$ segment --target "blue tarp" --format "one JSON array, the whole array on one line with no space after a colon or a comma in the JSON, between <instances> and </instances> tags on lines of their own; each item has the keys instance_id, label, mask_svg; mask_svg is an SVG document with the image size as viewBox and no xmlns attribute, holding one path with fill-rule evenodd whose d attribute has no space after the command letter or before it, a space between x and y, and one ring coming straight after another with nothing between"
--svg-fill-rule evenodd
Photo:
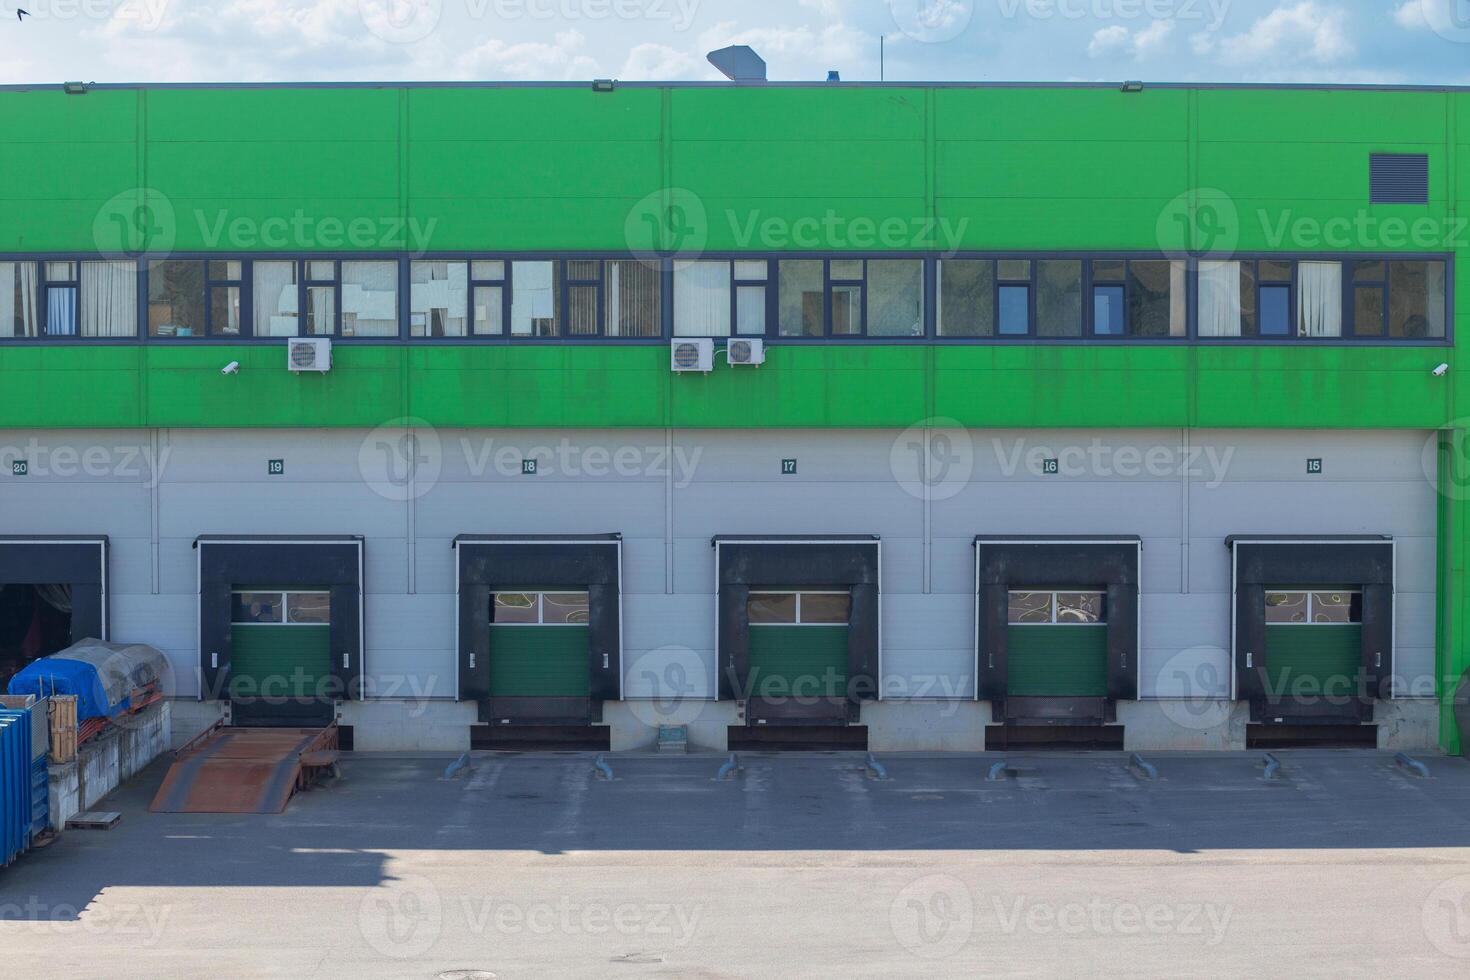
<instances>
[{"instance_id":1,"label":"blue tarp","mask_svg":"<svg viewBox=\"0 0 1470 980\"><path fill-rule=\"evenodd\" d=\"M78 696L78 722L97 717L111 717L128 706L129 697L116 704L110 702L96 666L84 661L47 657L32 662L11 678L8 685L8 693L14 695L35 695L38 701L54 694Z\"/></svg>"}]
</instances>

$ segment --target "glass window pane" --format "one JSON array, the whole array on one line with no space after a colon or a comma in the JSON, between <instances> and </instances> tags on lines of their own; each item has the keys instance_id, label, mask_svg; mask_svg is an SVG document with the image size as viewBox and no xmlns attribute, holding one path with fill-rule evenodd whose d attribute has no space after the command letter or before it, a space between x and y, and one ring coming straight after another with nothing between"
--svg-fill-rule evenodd
<instances>
[{"instance_id":1,"label":"glass window pane","mask_svg":"<svg viewBox=\"0 0 1470 980\"><path fill-rule=\"evenodd\" d=\"M326 260L315 260L307 262L307 275L309 281L334 282L336 278L336 265L334 261Z\"/></svg>"},{"instance_id":2,"label":"glass window pane","mask_svg":"<svg viewBox=\"0 0 1470 980\"><path fill-rule=\"evenodd\" d=\"M592 285L569 286L567 294L567 335L572 336L592 336L597 334L597 287Z\"/></svg>"},{"instance_id":3,"label":"glass window pane","mask_svg":"<svg viewBox=\"0 0 1470 980\"><path fill-rule=\"evenodd\" d=\"M586 625L589 621L589 595L585 592L549 592L542 595L542 622L546 624L575 624Z\"/></svg>"},{"instance_id":4,"label":"glass window pane","mask_svg":"<svg viewBox=\"0 0 1470 980\"><path fill-rule=\"evenodd\" d=\"M1265 621L1269 624L1307 623L1307 592L1268 592L1265 597Z\"/></svg>"},{"instance_id":5,"label":"glass window pane","mask_svg":"<svg viewBox=\"0 0 1470 980\"><path fill-rule=\"evenodd\" d=\"M1125 332L1125 324L1123 311L1124 299L1124 287L1120 285L1094 286L1093 329L1095 334L1101 336L1123 336Z\"/></svg>"},{"instance_id":6,"label":"glass window pane","mask_svg":"<svg viewBox=\"0 0 1470 980\"><path fill-rule=\"evenodd\" d=\"M832 290L832 335L837 336L860 335L863 331L863 287L859 285L833 285Z\"/></svg>"},{"instance_id":7,"label":"glass window pane","mask_svg":"<svg viewBox=\"0 0 1470 980\"><path fill-rule=\"evenodd\" d=\"M867 265L868 335L875 336L920 337L924 335L924 287L923 264L921 260L870 260Z\"/></svg>"},{"instance_id":8,"label":"glass window pane","mask_svg":"<svg viewBox=\"0 0 1470 980\"><path fill-rule=\"evenodd\" d=\"M1029 281L1031 277L1031 260L1000 260L997 262L998 278L1002 281Z\"/></svg>"},{"instance_id":9,"label":"glass window pane","mask_svg":"<svg viewBox=\"0 0 1470 980\"><path fill-rule=\"evenodd\" d=\"M846 624L849 619L851 597L848 593L838 594L802 593L800 600L799 618L802 623L811 624Z\"/></svg>"},{"instance_id":10,"label":"glass window pane","mask_svg":"<svg viewBox=\"0 0 1470 980\"><path fill-rule=\"evenodd\" d=\"M505 277L505 262L501 260L477 260L472 263L472 277L478 281L503 281Z\"/></svg>"},{"instance_id":11,"label":"glass window pane","mask_svg":"<svg viewBox=\"0 0 1470 980\"><path fill-rule=\"evenodd\" d=\"M1237 337L1242 335L1242 276L1239 263L1228 261L1207 261L1201 260L1198 271L1198 328L1200 337Z\"/></svg>"},{"instance_id":12,"label":"glass window pane","mask_svg":"<svg viewBox=\"0 0 1470 980\"><path fill-rule=\"evenodd\" d=\"M1052 619L1052 610L1053 594L1049 592L1037 592L1011 591L1008 598L1008 624L1019 624L1050 623Z\"/></svg>"},{"instance_id":13,"label":"glass window pane","mask_svg":"<svg viewBox=\"0 0 1470 980\"><path fill-rule=\"evenodd\" d=\"M1389 289L1388 334L1393 337L1412 338L1442 337L1444 333L1444 307L1445 299L1444 264L1439 262L1394 261L1389 263Z\"/></svg>"},{"instance_id":14,"label":"glass window pane","mask_svg":"<svg viewBox=\"0 0 1470 980\"><path fill-rule=\"evenodd\" d=\"M298 327L298 301L296 263L289 261L254 261L253 266L253 305L254 335L260 337L283 337L296 336Z\"/></svg>"},{"instance_id":15,"label":"glass window pane","mask_svg":"<svg viewBox=\"0 0 1470 980\"><path fill-rule=\"evenodd\" d=\"M467 301L467 265L463 262L437 261L413 261L410 266L410 335L416 337L461 337L466 335L465 324Z\"/></svg>"},{"instance_id":16,"label":"glass window pane","mask_svg":"<svg viewBox=\"0 0 1470 980\"><path fill-rule=\"evenodd\" d=\"M1105 623L1105 597L1102 593L1088 592L1086 593L1059 593L1056 598L1058 623L1081 624Z\"/></svg>"},{"instance_id":17,"label":"glass window pane","mask_svg":"<svg viewBox=\"0 0 1470 980\"><path fill-rule=\"evenodd\" d=\"M736 290L736 333L743 336L764 336L767 328L767 286L739 286Z\"/></svg>"},{"instance_id":18,"label":"glass window pane","mask_svg":"<svg viewBox=\"0 0 1470 980\"><path fill-rule=\"evenodd\" d=\"M565 264L565 274L568 281L586 281L595 282L600 279L601 268L601 260L589 259L581 259L579 260L567 260Z\"/></svg>"},{"instance_id":19,"label":"glass window pane","mask_svg":"<svg viewBox=\"0 0 1470 980\"><path fill-rule=\"evenodd\" d=\"M662 335L661 312L661 278L659 269L654 263L635 260L611 260L606 263L606 332L608 336L627 337L658 337Z\"/></svg>"},{"instance_id":20,"label":"glass window pane","mask_svg":"<svg viewBox=\"0 0 1470 980\"><path fill-rule=\"evenodd\" d=\"M1292 262L1288 260L1260 260L1259 265L1259 276L1262 282L1290 283L1292 279Z\"/></svg>"},{"instance_id":21,"label":"glass window pane","mask_svg":"<svg viewBox=\"0 0 1470 980\"><path fill-rule=\"evenodd\" d=\"M1361 593L1352 591L1325 591L1311 593L1311 615L1313 624L1348 624L1361 622Z\"/></svg>"},{"instance_id":22,"label":"glass window pane","mask_svg":"<svg viewBox=\"0 0 1470 980\"><path fill-rule=\"evenodd\" d=\"M330 594L322 592L304 593L297 592L286 594L286 622L294 624L330 624Z\"/></svg>"},{"instance_id":23,"label":"glass window pane","mask_svg":"<svg viewBox=\"0 0 1470 980\"><path fill-rule=\"evenodd\" d=\"M503 286L475 286L474 291L473 322L473 331L476 336L501 335L504 330Z\"/></svg>"},{"instance_id":24,"label":"glass window pane","mask_svg":"<svg viewBox=\"0 0 1470 980\"><path fill-rule=\"evenodd\" d=\"M306 335L317 336L331 336L335 331L336 316L335 318L336 305L335 286L309 286L307 290L307 311L305 329Z\"/></svg>"},{"instance_id":25,"label":"glass window pane","mask_svg":"<svg viewBox=\"0 0 1470 980\"><path fill-rule=\"evenodd\" d=\"M1292 332L1292 321L1290 297L1290 286L1264 285L1259 289L1259 320L1261 336L1289 336Z\"/></svg>"},{"instance_id":26,"label":"glass window pane","mask_svg":"<svg viewBox=\"0 0 1470 980\"><path fill-rule=\"evenodd\" d=\"M33 337L39 334L39 271L36 263L0 261L0 337Z\"/></svg>"},{"instance_id":27,"label":"glass window pane","mask_svg":"<svg viewBox=\"0 0 1470 980\"><path fill-rule=\"evenodd\" d=\"M1182 266L1176 283L1175 264L1168 260L1137 260L1129 263L1128 319L1130 335L1140 337L1159 337L1182 336L1185 331L1183 312L1183 287ZM1180 291L1177 297L1173 292L1176 285Z\"/></svg>"},{"instance_id":28,"label":"glass window pane","mask_svg":"<svg viewBox=\"0 0 1470 980\"><path fill-rule=\"evenodd\" d=\"M210 286L210 330L212 336L239 336L241 329L241 289L237 286Z\"/></svg>"},{"instance_id":29,"label":"glass window pane","mask_svg":"<svg viewBox=\"0 0 1470 980\"><path fill-rule=\"evenodd\" d=\"M1352 277L1354 282L1365 283L1383 283L1386 279L1386 266L1383 261L1375 260L1354 260L1349 263L1352 269Z\"/></svg>"},{"instance_id":30,"label":"glass window pane","mask_svg":"<svg viewBox=\"0 0 1470 980\"><path fill-rule=\"evenodd\" d=\"M1385 298L1383 287L1359 287L1354 287L1354 310L1353 333L1359 336L1381 336L1384 331Z\"/></svg>"},{"instance_id":31,"label":"glass window pane","mask_svg":"<svg viewBox=\"0 0 1470 980\"><path fill-rule=\"evenodd\" d=\"M81 263L80 334L86 337L135 337L137 333L137 270L133 261L87 261ZM10 298L14 290L6 288L0 266L0 304ZM6 322L0 305L0 335L5 335Z\"/></svg>"},{"instance_id":32,"label":"glass window pane","mask_svg":"<svg viewBox=\"0 0 1470 980\"><path fill-rule=\"evenodd\" d=\"M283 622L283 595L279 592L240 592L232 594L232 623L261 623L278 624Z\"/></svg>"},{"instance_id":33,"label":"glass window pane","mask_svg":"<svg viewBox=\"0 0 1470 980\"><path fill-rule=\"evenodd\" d=\"M734 265L734 278L743 281L766 281L768 277L768 262L764 260L735 260Z\"/></svg>"},{"instance_id":34,"label":"glass window pane","mask_svg":"<svg viewBox=\"0 0 1470 980\"><path fill-rule=\"evenodd\" d=\"M715 261L695 261L676 263L674 269L674 335L682 337L727 337L730 333L731 303L731 263L723 260Z\"/></svg>"},{"instance_id":35,"label":"glass window pane","mask_svg":"<svg viewBox=\"0 0 1470 980\"><path fill-rule=\"evenodd\" d=\"M496 593L492 599L491 622L496 624L517 623L537 623L539 615L538 608L539 595L535 593Z\"/></svg>"},{"instance_id":36,"label":"glass window pane","mask_svg":"<svg viewBox=\"0 0 1470 980\"><path fill-rule=\"evenodd\" d=\"M78 328L78 291L76 286L48 286L46 293L46 335L51 336L75 336Z\"/></svg>"},{"instance_id":37,"label":"glass window pane","mask_svg":"<svg viewBox=\"0 0 1470 980\"><path fill-rule=\"evenodd\" d=\"M820 337L823 333L823 266L821 260L781 260L778 264L779 288L779 331L782 336L797 336Z\"/></svg>"},{"instance_id":38,"label":"glass window pane","mask_svg":"<svg viewBox=\"0 0 1470 980\"><path fill-rule=\"evenodd\" d=\"M397 297L398 279L398 264L394 262L374 262L344 261L341 267L342 335L350 337L395 337L399 334Z\"/></svg>"},{"instance_id":39,"label":"glass window pane","mask_svg":"<svg viewBox=\"0 0 1470 980\"><path fill-rule=\"evenodd\" d=\"M241 281L243 262L236 260L211 260L208 264L208 272L210 280L219 281L236 282Z\"/></svg>"},{"instance_id":40,"label":"glass window pane","mask_svg":"<svg viewBox=\"0 0 1470 980\"><path fill-rule=\"evenodd\" d=\"M863 260L857 259L834 259L830 261L829 278L834 281L862 281L864 277L864 269Z\"/></svg>"},{"instance_id":41,"label":"glass window pane","mask_svg":"<svg viewBox=\"0 0 1470 980\"><path fill-rule=\"evenodd\" d=\"M1105 283L1122 283L1126 280L1127 264L1126 260L1116 259L1105 259L1092 261L1092 277L1094 282Z\"/></svg>"},{"instance_id":42,"label":"glass window pane","mask_svg":"<svg viewBox=\"0 0 1470 980\"><path fill-rule=\"evenodd\" d=\"M1240 294L1241 316L1241 335L1250 337L1259 335L1259 319L1257 313L1257 297L1255 263L1251 261L1241 262L1241 289Z\"/></svg>"},{"instance_id":43,"label":"glass window pane","mask_svg":"<svg viewBox=\"0 0 1470 980\"><path fill-rule=\"evenodd\" d=\"M999 288L999 315L998 320L999 334L1005 336L1023 336L1029 333L1030 320L1029 307L1029 286L1012 286L1006 285Z\"/></svg>"},{"instance_id":44,"label":"glass window pane","mask_svg":"<svg viewBox=\"0 0 1470 980\"><path fill-rule=\"evenodd\" d=\"M939 278L938 335L946 337L966 337L991 336L994 332L994 263L990 260L959 260L940 260Z\"/></svg>"},{"instance_id":45,"label":"glass window pane","mask_svg":"<svg viewBox=\"0 0 1470 980\"><path fill-rule=\"evenodd\" d=\"M46 279L50 282L74 282L77 278L76 263L69 261L49 261L45 263Z\"/></svg>"},{"instance_id":46,"label":"glass window pane","mask_svg":"<svg viewBox=\"0 0 1470 980\"><path fill-rule=\"evenodd\" d=\"M1338 337L1342 335L1342 268L1339 262L1302 261L1298 266L1298 335L1305 337Z\"/></svg>"},{"instance_id":47,"label":"glass window pane","mask_svg":"<svg viewBox=\"0 0 1470 980\"><path fill-rule=\"evenodd\" d=\"M747 606L748 620L751 625L770 624L791 624L796 622L796 595L792 593L751 593L748 599Z\"/></svg>"},{"instance_id":48,"label":"glass window pane","mask_svg":"<svg viewBox=\"0 0 1470 980\"><path fill-rule=\"evenodd\" d=\"M1040 337L1080 337L1082 305L1081 284L1082 264L1080 260L1047 260L1036 263L1037 307L1037 332Z\"/></svg>"},{"instance_id":49,"label":"glass window pane","mask_svg":"<svg viewBox=\"0 0 1470 980\"><path fill-rule=\"evenodd\" d=\"M203 261L183 260L150 261L148 270L149 312L149 332L152 337L202 337L206 334L205 271Z\"/></svg>"},{"instance_id":50,"label":"glass window pane","mask_svg":"<svg viewBox=\"0 0 1470 980\"><path fill-rule=\"evenodd\" d=\"M559 303L554 278L554 263L550 261L516 261L511 263L512 310L511 317L511 334L518 336L552 337L557 335L557 307Z\"/></svg>"}]
</instances>

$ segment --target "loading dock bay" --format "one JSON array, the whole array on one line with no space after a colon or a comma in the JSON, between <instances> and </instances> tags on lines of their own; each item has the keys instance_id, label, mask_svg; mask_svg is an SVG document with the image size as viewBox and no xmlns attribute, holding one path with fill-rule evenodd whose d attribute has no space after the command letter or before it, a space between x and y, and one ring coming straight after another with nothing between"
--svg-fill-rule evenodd
<instances>
[{"instance_id":1,"label":"loading dock bay","mask_svg":"<svg viewBox=\"0 0 1470 980\"><path fill-rule=\"evenodd\" d=\"M1263 753L1150 754L1156 780L1116 752L879 756L883 779L863 753L740 754L731 778L717 778L723 755L604 755L611 780L590 753L474 753L446 777L456 758L347 755L342 780L297 797L282 816L146 813L167 763L157 764L107 801L124 818L112 832L73 832L0 875L0 940L17 975L199 976L436 977L474 969L500 977L767 976L795 969L814 976L1054 974L1463 976L1470 939L1458 914L1470 897L1470 762L1429 757L1427 779L1380 752L1285 749L1276 778L1266 779ZM997 761L1014 771L992 782L985 777Z\"/></svg>"}]
</instances>

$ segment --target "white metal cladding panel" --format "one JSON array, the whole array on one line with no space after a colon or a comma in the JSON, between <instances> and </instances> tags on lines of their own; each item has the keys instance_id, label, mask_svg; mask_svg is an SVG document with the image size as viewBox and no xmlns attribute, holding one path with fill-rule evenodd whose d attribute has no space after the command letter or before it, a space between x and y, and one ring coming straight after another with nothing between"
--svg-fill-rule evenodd
<instances>
[{"instance_id":1,"label":"white metal cladding panel","mask_svg":"<svg viewBox=\"0 0 1470 980\"><path fill-rule=\"evenodd\" d=\"M882 601L882 688L884 697L915 698L973 697L975 684L974 601L970 595L905 595L884 594Z\"/></svg>"},{"instance_id":2,"label":"white metal cladding panel","mask_svg":"<svg viewBox=\"0 0 1470 980\"><path fill-rule=\"evenodd\" d=\"M959 469L963 469L963 453L973 454L972 479L976 483L999 482L1053 483L1075 481L1090 482L1116 480L1133 483L1146 482L1178 483L1186 462L1180 429L1139 430L1007 430L971 430L968 446L962 433L945 430L957 448ZM1059 473L1048 474L1041 463L1047 459L1057 459Z\"/></svg>"},{"instance_id":3,"label":"white metal cladding panel","mask_svg":"<svg viewBox=\"0 0 1470 980\"><path fill-rule=\"evenodd\" d=\"M114 596L126 594L150 594L152 590L152 551L151 542L148 538L115 537L109 539L110 562L108 572L108 592Z\"/></svg>"},{"instance_id":4,"label":"white metal cladding panel","mask_svg":"<svg viewBox=\"0 0 1470 980\"><path fill-rule=\"evenodd\" d=\"M105 534L111 537L151 540L151 499L148 487L140 483L102 482L83 484L11 477L7 468L0 481L5 503L0 519L0 534Z\"/></svg>"},{"instance_id":5,"label":"white metal cladding panel","mask_svg":"<svg viewBox=\"0 0 1470 980\"><path fill-rule=\"evenodd\" d=\"M359 534L371 532L383 536L404 537L406 533L406 512L402 504L386 500L359 482L329 483L269 482L263 477L259 482L179 483L166 482L159 488L160 510L160 531L163 536L193 538L201 534Z\"/></svg>"},{"instance_id":6,"label":"white metal cladding panel","mask_svg":"<svg viewBox=\"0 0 1470 980\"><path fill-rule=\"evenodd\" d=\"M1377 483L1385 479L1423 482L1427 487L1433 474L1435 434L1429 431L1407 430L1201 430L1189 434L1190 445L1198 449L1205 460L1212 456L1225 461L1222 483L1242 483L1283 481L1316 484L1327 482ZM1310 475L1305 472L1308 458L1322 459L1323 473ZM1430 469L1426 474L1425 446L1431 446Z\"/></svg>"},{"instance_id":7,"label":"white metal cladding panel","mask_svg":"<svg viewBox=\"0 0 1470 980\"><path fill-rule=\"evenodd\" d=\"M419 430L420 452L431 457L425 472L434 472L438 483L529 482L645 482L661 487L669 476L677 480L686 474L681 458L667 451L665 431L656 429L556 430L447 429L435 431ZM522 473L522 460L536 460L536 475ZM396 431L379 432L369 444L379 439L394 439Z\"/></svg>"},{"instance_id":8,"label":"white metal cladding panel","mask_svg":"<svg viewBox=\"0 0 1470 980\"><path fill-rule=\"evenodd\" d=\"M173 671L173 688L176 696L193 697L199 694L197 615L197 595L192 591L187 594L160 595L144 594L115 594L111 597L112 639L116 642L141 642L158 648L166 657Z\"/></svg>"},{"instance_id":9,"label":"white metal cladding panel","mask_svg":"<svg viewBox=\"0 0 1470 980\"><path fill-rule=\"evenodd\" d=\"M267 484L362 484L366 483L360 456L367 430L314 428L302 429L271 428L218 430L196 429L160 429L160 459L166 459L164 483L204 483ZM270 477L266 466L271 459L284 460L284 474Z\"/></svg>"},{"instance_id":10,"label":"white metal cladding panel","mask_svg":"<svg viewBox=\"0 0 1470 980\"><path fill-rule=\"evenodd\" d=\"M1149 537L1176 537L1180 536L1181 490L1178 482L1110 480L1056 477L1049 481L971 483L953 498L932 504L933 534L945 537L1010 534L1134 534Z\"/></svg>"},{"instance_id":11,"label":"white metal cladding panel","mask_svg":"<svg viewBox=\"0 0 1470 980\"><path fill-rule=\"evenodd\" d=\"M629 698L652 697L714 697L716 693L714 638L715 598L711 595L666 595L630 594L624 596L624 695ZM673 690L668 686L679 680L686 685L682 690Z\"/></svg>"},{"instance_id":12,"label":"white metal cladding panel","mask_svg":"<svg viewBox=\"0 0 1470 980\"><path fill-rule=\"evenodd\" d=\"M1190 502L1190 535L1219 542L1229 534L1383 534L1433 537L1437 531L1433 489L1423 481L1389 479L1376 482L1235 482L1211 489L1192 487Z\"/></svg>"},{"instance_id":13,"label":"white metal cladding panel","mask_svg":"<svg viewBox=\"0 0 1470 980\"><path fill-rule=\"evenodd\" d=\"M820 482L796 477L775 487L762 482L696 483L674 494L674 524L676 536L709 536L717 534L878 534L885 538L923 537L923 504L892 482Z\"/></svg>"},{"instance_id":14,"label":"white metal cladding panel","mask_svg":"<svg viewBox=\"0 0 1470 980\"><path fill-rule=\"evenodd\" d=\"M1186 595L1176 594L1147 594L1140 597L1141 632L1139 681L1141 697L1228 697L1230 678L1230 598L1228 593L1193 593Z\"/></svg>"},{"instance_id":15,"label":"white metal cladding panel","mask_svg":"<svg viewBox=\"0 0 1470 980\"><path fill-rule=\"evenodd\" d=\"M364 599L367 674L365 678L365 692L370 697L393 698L452 698L456 696L457 668L454 634L456 607L453 595L368 594Z\"/></svg>"},{"instance_id":16,"label":"white metal cladding panel","mask_svg":"<svg viewBox=\"0 0 1470 980\"><path fill-rule=\"evenodd\" d=\"M417 501L415 521L418 536L447 538L466 533L559 533L588 534L620 532L626 537L662 537L664 533L664 494L661 484L634 481L614 482L526 479L488 483L440 483Z\"/></svg>"},{"instance_id":17,"label":"white metal cladding panel","mask_svg":"<svg viewBox=\"0 0 1470 980\"><path fill-rule=\"evenodd\" d=\"M93 486L100 484L148 484L159 469L166 468L167 456L161 451L155 456L149 430L111 429L45 430L37 429L0 429L0 480L6 484L24 481ZM27 477L12 478L10 464L14 460L25 460L30 468Z\"/></svg>"},{"instance_id":18,"label":"white metal cladding panel","mask_svg":"<svg viewBox=\"0 0 1470 980\"><path fill-rule=\"evenodd\" d=\"M773 484L771 489L784 493L786 487L804 482L834 483L898 484L892 461L900 431L879 429L765 429L761 430L685 430L674 433L675 462L692 475L691 485L724 483ZM797 459L797 474L793 476L781 473L782 459Z\"/></svg>"},{"instance_id":19,"label":"white metal cladding panel","mask_svg":"<svg viewBox=\"0 0 1470 980\"><path fill-rule=\"evenodd\" d=\"M712 595L715 591L715 553L710 537L675 537L673 551L674 573L673 579L675 592L681 594L697 594Z\"/></svg>"}]
</instances>

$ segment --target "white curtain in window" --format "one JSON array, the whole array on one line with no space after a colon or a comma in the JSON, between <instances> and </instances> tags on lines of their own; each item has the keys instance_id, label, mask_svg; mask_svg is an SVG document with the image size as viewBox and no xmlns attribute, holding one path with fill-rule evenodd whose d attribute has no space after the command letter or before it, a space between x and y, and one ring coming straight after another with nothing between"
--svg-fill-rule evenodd
<instances>
[{"instance_id":1,"label":"white curtain in window","mask_svg":"<svg viewBox=\"0 0 1470 980\"><path fill-rule=\"evenodd\" d=\"M1337 262L1315 262L1303 261L1298 264L1298 311L1299 335L1309 337L1341 337L1342 317L1342 265Z\"/></svg>"},{"instance_id":2,"label":"white curtain in window","mask_svg":"<svg viewBox=\"0 0 1470 980\"><path fill-rule=\"evenodd\" d=\"M729 337L731 328L731 267L729 261L691 261L674 264L674 335L688 337Z\"/></svg>"},{"instance_id":3,"label":"white curtain in window","mask_svg":"<svg viewBox=\"0 0 1470 980\"><path fill-rule=\"evenodd\" d=\"M74 336L77 331L77 291L75 287L65 286L47 286L47 336Z\"/></svg>"},{"instance_id":4,"label":"white curtain in window","mask_svg":"<svg viewBox=\"0 0 1470 980\"><path fill-rule=\"evenodd\" d=\"M549 261L523 261L512 263L512 334L526 336L534 333L533 320L554 318L553 283L553 263Z\"/></svg>"},{"instance_id":5,"label":"white curtain in window","mask_svg":"<svg viewBox=\"0 0 1470 980\"><path fill-rule=\"evenodd\" d=\"M297 336L297 307L298 303L295 269L295 263L288 261L256 261L253 266L254 297L254 335L260 337Z\"/></svg>"},{"instance_id":6,"label":"white curtain in window","mask_svg":"<svg viewBox=\"0 0 1470 980\"><path fill-rule=\"evenodd\" d=\"M342 263L342 311L344 315L343 329L345 334L350 324L353 336L391 337L398 335L397 290L398 265L393 262L361 262L349 261Z\"/></svg>"},{"instance_id":7,"label":"white curtain in window","mask_svg":"<svg viewBox=\"0 0 1470 980\"><path fill-rule=\"evenodd\" d=\"M37 335L37 265L31 262L0 262L0 337L32 337Z\"/></svg>"},{"instance_id":8,"label":"white curtain in window","mask_svg":"<svg viewBox=\"0 0 1470 980\"><path fill-rule=\"evenodd\" d=\"M80 334L85 337L132 337L137 335L137 272L135 264L129 261L87 261L81 263L80 278Z\"/></svg>"},{"instance_id":9,"label":"white curtain in window","mask_svg":"<svg viewBox=\"0 0 1470 980\"><path fill-rule=\"evenodd\" d=\"M1240 263L1231 261L1200 261L1199 266L1199 336L1204 337L1237 337L1241 335L1241 278Z\"/></svg>"}]
</instances>

